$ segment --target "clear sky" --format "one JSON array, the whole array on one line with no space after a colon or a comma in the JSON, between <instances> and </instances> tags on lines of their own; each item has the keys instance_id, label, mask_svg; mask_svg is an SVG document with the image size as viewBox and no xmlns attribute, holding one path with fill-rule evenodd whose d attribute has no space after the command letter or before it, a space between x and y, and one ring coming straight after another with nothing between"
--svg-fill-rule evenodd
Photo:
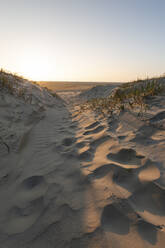
<instances>
[{"instance_id":1,"label":"clear sky","mask_svg":"<svg viewBox=\"0 0 165 248\"><path fill-rule=\"evenodd\" d=\"M0 0L0 67L20 74L34 80L104 81L128 81L143 77L163 74L165 71L165 0Z\"/></svg>"}]
</instances>

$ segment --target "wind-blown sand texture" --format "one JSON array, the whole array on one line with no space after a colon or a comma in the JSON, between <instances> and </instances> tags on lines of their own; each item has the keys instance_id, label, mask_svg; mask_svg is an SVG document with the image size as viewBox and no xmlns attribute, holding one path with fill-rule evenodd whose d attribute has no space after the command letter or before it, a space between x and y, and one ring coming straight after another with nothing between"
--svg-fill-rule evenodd
<instances>
[{"instance_id":1,"label":"wind-blown sand texture","mask_svg":"<svg viewBox=\"0 0 165 248\"><path fill-rule=\"evenodd\" d=\"M74 103L73 94L67 96L67 105L60 98L49 96L52 104L46 105L40 93L49 94L40 87L36 85L44 109L36 107L36 104L27 103L20 99L4 91L0 93L0 129L1 133L0 168L0 248L56 248L143 248L154 247L163 248L165 243L165 177L164 173L165 161L165 129L161 124L165 119L165 96L153 97L150 112L144 120L131 111L124 111L117 117L103 119L91 111L80 113ZM67 92L59 92L60 96L65 100ZM89 92L83 92L84 98L89 98Z\"/></svg>"}]
</instances>

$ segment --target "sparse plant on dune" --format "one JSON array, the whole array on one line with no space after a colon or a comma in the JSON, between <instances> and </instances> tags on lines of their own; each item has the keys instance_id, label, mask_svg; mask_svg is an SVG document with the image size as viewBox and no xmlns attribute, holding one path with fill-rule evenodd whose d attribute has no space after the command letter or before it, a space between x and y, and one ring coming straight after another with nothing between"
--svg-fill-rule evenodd
<instances>
[{"instance_id":1,"label":"sparse plant on dune","mask_svg":"<svg viewBox=\"0 0 165 248\"><path fill-rule=\"evenodd\" d=\"M95 111L104 115L120 112L126 109L131 109L138 108L139 110L139 114L140 114L146 111L148 107L146 103L146 98L151 97L159 95L163 93L165 93L165 79L164 77L161 77L157 78L143 80L140 80L124 84L114 90L114 91L109 97L103 98L97 98L90 100L80 106L80 111L88 110L86 109L91 109Z\"/></svg>"},{"instance_id":2,"label":"sparse plant on dune","mask_svg":"<svg viewBox=\"0 0 165 248\"><path fill-rule=\"evenodd\" d=\"M26 91L25 88L19 88L18 91L17 95L20 97L24 98L25 96Z\"/></svg>"},{"instance_id":3,"label":"sparse plant on dune","mask_svg":"<svg viewBox=\"0 0 165 248\"><path fill-rule=\"evenodd\" d=\"M9 81L7 77L4 72L1 71L0 74L0 88L3 89L5 88L6 89L10 92L9 93L13 94L14 89L13 86Z\"/></svg>"},{"instance_id":4,"label":"sparse plant on dune","mask_svg":"<svg viewBox=\"0 0 165 248\"><path fill-rule=\"evenodd\" d=\"M32 84L33 85L35 85L41 88L45 88L46 91L49 92L50 95L57 98L58 97L56 93L49 89L45 87L40 86L37 82L33 81L30 81L26 79L22 76L21 76L16 73L12 73L7 71L3 69L0 69L0 90L5 90L12 95L18 96L26 101L32 101L31 97L29 95L29 91L27 97L27 89L24 85L23 83L26 82L28 82ZM19 83L17 82L22 83L22 87L16 85Z\"/></svg>"}]
</instances>

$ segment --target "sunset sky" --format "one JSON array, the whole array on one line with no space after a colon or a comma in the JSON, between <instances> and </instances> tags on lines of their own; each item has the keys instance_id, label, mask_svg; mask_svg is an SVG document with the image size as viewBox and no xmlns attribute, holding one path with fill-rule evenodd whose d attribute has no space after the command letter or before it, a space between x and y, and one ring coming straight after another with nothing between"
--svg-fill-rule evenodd
<instances>
[{"instance_id":1,"label":"sunset sky","mask_svg":"<svg viewBox=\"0 0 165 248\"><path fill-rule=\"evenodd\" d=\"M0 7L1 11L0 18L0 67L20 74L33 80L92 81L128 81L142 77L157 75L162 75L165 71L165 0L0 0Z\"/></svg>"}]
</instances>

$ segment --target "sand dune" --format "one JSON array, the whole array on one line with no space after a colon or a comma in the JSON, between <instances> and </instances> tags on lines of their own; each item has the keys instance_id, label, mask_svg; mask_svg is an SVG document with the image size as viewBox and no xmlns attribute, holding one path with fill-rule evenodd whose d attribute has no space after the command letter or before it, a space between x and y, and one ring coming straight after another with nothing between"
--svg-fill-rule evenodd
<instances>
[{"instance_id":1,"label":"sand dune","mask_svg":"<svg viewBox=\"0 0 165 248\"><path fill-rule=\"evenodd\" d=\"M67 96L67 105L59 98L51 99L53 105L43 106L44 110L35 109L36 105L26 104L21 100L5 92L0 100L2 104L0 108L1 114L0 127L2 140L0 154L0 197L1 201L0 210L0 247L5 248L89 248L126 248L130 247L141 248L155 247L163 248L165 241L165 182L164 178L165 156L165 135L162 123L165 119L163 97L159 101L159 107L154 105L147 120L140 119L136 114L128 111L122 113L115 119L101 118L91 111L79 113L73 101L77 101L73 94ZM60 96L64 98L66 93L61 92ZM91 91L82 94L91 95ZM12 106L15 101L15 108ZM43 90L38 88L39 92Z\"/></svg>"}]
</instances>

